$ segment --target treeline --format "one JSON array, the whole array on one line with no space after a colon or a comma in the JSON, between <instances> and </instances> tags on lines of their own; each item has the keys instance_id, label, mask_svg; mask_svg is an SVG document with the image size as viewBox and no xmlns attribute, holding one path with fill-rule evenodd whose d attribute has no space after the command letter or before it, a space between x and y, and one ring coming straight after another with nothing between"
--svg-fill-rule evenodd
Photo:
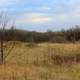
<instances>
[{"instance_id":1,"label":"treeline","mask_svg":"<svg viewBox=\"0 0 80 80\"><path fill-rule=\"evenodd\" d=\"M52 43L56 42L60 43L65 42L73 42L80 41L80 28L78 25L77 27L68 29L68 30L54 31L49 30L46 32L41 32L31 31L27 31L23 30L15 29L12 27L11 29L7 29L3 31L0 29L0 41L3 35L3 37L4 41L14 41L29 42L33 42L37 43L44 42L54 42Z\"/></svg>"}]
</instances>

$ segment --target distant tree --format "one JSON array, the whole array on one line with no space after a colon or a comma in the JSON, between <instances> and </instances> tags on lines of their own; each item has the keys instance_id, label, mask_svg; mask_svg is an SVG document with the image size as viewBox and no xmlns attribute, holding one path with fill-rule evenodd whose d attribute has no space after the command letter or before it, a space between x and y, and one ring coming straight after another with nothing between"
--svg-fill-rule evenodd
<instances>
[{"instance_id":1,"label":"distant tree","mask_svg":"<svg viewBox=\"0 0 80 80\"><path fill-rule=\"evenodd\" d=\"M79 26L75 26L77 27L69 29L66 31L66 35L65 35L68 41L74 42L80 40L80 27Z\"/></svg>"}]
</instances>

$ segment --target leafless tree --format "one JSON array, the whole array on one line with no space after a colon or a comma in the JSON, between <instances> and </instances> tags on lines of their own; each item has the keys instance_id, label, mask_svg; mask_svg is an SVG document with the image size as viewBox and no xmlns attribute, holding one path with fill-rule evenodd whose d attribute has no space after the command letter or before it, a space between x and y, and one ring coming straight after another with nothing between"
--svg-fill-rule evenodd
<instances>
[{"instance_id":1,"label":"leafless tree","mask_svg":"<svg viewBox=\"0 0 80 80\"><path fill-rule=\"evenodd\" d=\"M4 64L5 62L6 57L9 55L11 50L12 50L13 46L12 44L11 48L9 48L7 52L9 53L6 53L4 52L5 48L6 45L7 47L7 44L5 44L5 35L6 27L10 25L8 25L9 22L6 14L2 13L0 13L0 26L1 32L0 36L1 34L0 39L0 49L1 47L0 56L0 64ZM13 25L10 27L15 27ZM6 55L5 56L5 54L6 54Z\"/></svg>"}]
</instances>

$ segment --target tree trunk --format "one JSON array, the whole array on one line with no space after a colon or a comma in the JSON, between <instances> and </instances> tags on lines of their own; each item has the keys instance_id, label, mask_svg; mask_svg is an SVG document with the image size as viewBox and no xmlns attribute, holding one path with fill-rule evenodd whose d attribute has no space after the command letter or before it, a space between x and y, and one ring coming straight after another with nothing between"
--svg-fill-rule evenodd
<instances>
[{"instance_id":1,"label":"tree trunk","mask_svg":"<svg viewBox=\"0 0 80 80\"><path fill-rule=\"evenodd\" d=\"M5 63L4 62L4 54L3 43L3 31L2 29L1 36L1 64Z\"/></svg>"}]
</instances>

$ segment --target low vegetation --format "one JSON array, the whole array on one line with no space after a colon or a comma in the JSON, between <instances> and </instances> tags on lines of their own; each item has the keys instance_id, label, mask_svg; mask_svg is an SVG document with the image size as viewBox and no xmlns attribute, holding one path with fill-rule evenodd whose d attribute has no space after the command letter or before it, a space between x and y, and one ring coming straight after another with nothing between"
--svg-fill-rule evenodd
<instances>
[{"instance_id":1,"label":"low vegetation","mask_svg":"<svg viewBox=\"0 0 80 80\"><path fill-rule=\"evenodd\" d=\"M32 45L28 43L16 42L15 43L16 44L15 46L12 50L11 52L6 59L6 60L5 64L1 65L0 68L0 80L80 80L80 44L78 43L53 43L55 44L49 43L44 43L40 44L40 43L30 46ZM11 45L12 42L8 42L8 45Z\"/></svg>"}]
</instances>

